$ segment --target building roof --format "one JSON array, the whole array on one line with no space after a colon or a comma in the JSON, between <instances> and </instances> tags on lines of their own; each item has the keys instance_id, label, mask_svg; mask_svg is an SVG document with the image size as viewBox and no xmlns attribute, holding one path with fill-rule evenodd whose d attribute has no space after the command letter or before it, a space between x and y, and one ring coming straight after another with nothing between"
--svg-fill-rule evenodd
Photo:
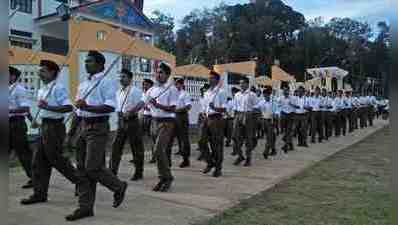
<instances>
[{"instance_id":1,"label":"building roof","mask_svg":"<svg viewBox=\"0 0 398 225\"><path fill-rule=\"evenodd\" d=\"M116 28L114 28L106 24L88 21L82 21L77 25L77 21L71 20L70 22L78 26L83 26L76 29L80 30L81 28L81 33L79 38L78 43L76 48L80 50L93 50L114 52L115 53L140 57L151 59L163 60L167 62L174 68L175 66L175 56L157 48L155 46L151 45L140 39L132 37ZM105 35L104 40L98 40L97 36L99 31ZM71 40L72 44L75 41Z\"/></svg>"},{"instance_id":2,"label":"building roof","mask_svg":"<svg viewBox=\"0 0 398 225\"><path fill-rule=\"evenodd\" d=\"M90 2L81 4L77 6L71 8L71 13L85 13L97 16L104 19L113 20L128 25L140 26L142 27L153 28L153 22L141 12L131 0L123 0L119 3L118 1L110 0L98 0ZM57 12L44 15L39 17L34 20L38 21L52 17L58 17Z\"/></svg>"},{"instance_id":3,"label":"building roof","mask_svg":"<svg viewBox=\"0 0 398 225\"><path fill-rule=\"evenodd\" d=\"M198 64L189 64L191 65L186 65L180 66L175 68L174 74L177 76L191 77L206 78L206 80L209 76L209 74L210 70L206 67L202 65Z\"/></svg>"},{"instance_id":4,"label":"building roof","mask_svg":"<svg viewBox=\"0 0 398 225\"><path fill-rule=\"evenodd\" d=\"M295 81L295 79L294 77L283 70L278 66L277 65L273 65L272 68L272 80L289 81Z\"/></svg>"},{"instance_id":5,"label":"building roof","mask_svg":"<svg viewBox=\"0 0 398 225\"><path fill-rule=\"evenodd\" d=\"M236 73L253 76L255 75L256 65L256 61L246 61L244 62L238 62L234 63L222 64L214 65L213 68L215 71L221 74L228 71L229 72Z\"/></svg>"},{"instance_id":6,"label":"building roof","mask_svg":"<svg viewBox=\"0 0 398 225\"><path fill-rule=\"evenodd\" d=\"M38 65L42 59L47 59L52 60L59 64L60 65L64 64L67 65L66 58L65 56L50 53L39 51L34 51L30 49L23 48L12 46L9 50L9 64L16 65Z\"/></svg>"},{"instance_id":7,"label":"building roof","mask_svg":"<svg viewBox=\"0 0 398 225\"><path fill-rule=\"evenodd\" d=\"M266 86L272 86L272 81L269 77L265 76L258 76L260 77L256 77L256 83L257 85Z\"/></svg>"}]
</instances>

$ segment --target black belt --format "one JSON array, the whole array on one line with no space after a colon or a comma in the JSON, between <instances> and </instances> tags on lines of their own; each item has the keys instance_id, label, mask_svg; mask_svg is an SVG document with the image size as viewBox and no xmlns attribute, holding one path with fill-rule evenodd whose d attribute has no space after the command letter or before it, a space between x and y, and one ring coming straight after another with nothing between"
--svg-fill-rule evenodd
<instances>
[{"instance_id":1,"label":"black belt","mask_svg":"<svg viewBox=\"0 0 398 225\"><path fill-rule=\"evenodd\" d=\"M85 123L89 124L100 123L108 122L109 120L109 116L101 116L99 117L81 117L81 120Z\"/></svg>"},{"instance_id":2,"label":"black belt","mask_svg":"<svg viewBox=\"0 0 398 225\"><path fill-rule=\"evenodd\" d=\"M9 117L9 122L14 122L23 120L24 121L25 120L25 116L13 116Z\"/></svg>"},{"instance_id":3,"label":"black belt","mask_svg":"<svg viewBox=\"0 0 398 225\"><path fill-rule=\"evenodd\" d=\"M170 117L164 118L154 118L156 117L152 118L157 122L159 123L170 122L174 122L175 120L175 118L168 118Z\"/></svg>"},{"instance_id":4,"label":"black belt","mask_svg":"<svg viewBox=\"0 0 398 225\"><path fill-rule=\"evenodd\" d=\"M218 119L222 119L222 114L218 113L215 114L207 115L207 118L211 120Z\"/></svg>"},{"instance_id":5,"label":"black belt","mask_svg":"<svg viewBox=\"0 0 398 225\"><path fill-rule=\"evenodd\" d=\"M57 119L51 118L42 118L42 123L63 123L63 120L65 119L61 118Z\"/></svg>"}]
</instances>

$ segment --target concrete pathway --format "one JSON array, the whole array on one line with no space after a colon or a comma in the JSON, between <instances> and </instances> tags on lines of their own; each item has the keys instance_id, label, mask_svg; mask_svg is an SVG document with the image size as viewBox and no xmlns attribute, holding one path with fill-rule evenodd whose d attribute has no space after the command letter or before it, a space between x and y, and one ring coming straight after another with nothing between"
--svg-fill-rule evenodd
<instances>
[{"instance_id":1,"label":"concrete pathway","mask_svg":"<svg viewBox=\"0 0 398 225\"><path fill-rule=\"evenodd\" d=\"M225 148L224 176L220 178L214 178L209 175L204 175L200 172L206 164L192 159L192 167L185 169L176 168L180 160L179 157L174 157L174 166L173 173L176 179L170 193L157 193L150 190L157 181L156 166L147 164L145 168L145 180L140 182L129 182L129 187L126 199L122 206L117 209L112 208L112 193L99 185L95 211L96 216L73 223L80 225L186 225L209 218L236 204L241 200L247 198L272 187L282 181L291 177L314 164L359 141L387 125L388 121L377 120L374 127L357 131L344 137L334 138L322 144L314 144L307 148L296 147L297 151L289 152L288 157L283 159L264 160L261 154L263 150L260 146L264 146L264 140L259 141L253 166L249 168L233 166L234 157L230 156L231 148ZM8 225L62 225L71 223L64 220L64 216L74 210L77 200L74 196L74 186L54 170L50 187L48 203L31 206L23 206L19 204L20 199L30 195L32 190L24 190L18 187L27 180L20 169L15 169L10 171L8 207ZM128 161L132 157L128 154L124 158L121 166L120 177L127 181L133 173L132 166ZM193 147L193 157L197 157L196 147Z\"/></svg>"}]
</instances>

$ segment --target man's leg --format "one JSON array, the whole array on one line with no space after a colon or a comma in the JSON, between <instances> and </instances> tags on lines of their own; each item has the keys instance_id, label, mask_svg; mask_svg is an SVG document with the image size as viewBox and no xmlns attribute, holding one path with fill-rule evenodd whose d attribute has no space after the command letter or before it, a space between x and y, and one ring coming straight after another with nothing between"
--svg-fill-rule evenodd
<instances>
[{"instance_id":1,"label":"man's leg","mask_svg":"<svg viewBox=\"0 0 398 225\"><path fill-rule=\"evenodd\" d=\"M128 134L130 145L131 148L134 153L134 158L135 172L131 180L135 181L143 178L144 164L144 153L145 153L143 141L142 130L139 124L138 118L134 119L132 119L128 124Z\"/></svg>"},{"instance_id":2,"label":"man's leg","mask_svg":"<svg viewBox=\"0 0 398 225\"><path fill-rule=\"evenodd\" d=\"M118 128L116 132L115 137L113 141L112 148L111 158L109 162L109 167L113 173L113 174L117 175L119 170L120 161L121 161L123 155L123 151L125 143L127 136L127 131L122 128ZM134 151L134 147L132 145L131 147L132 151Z\"/></svg>"}]
</instances>

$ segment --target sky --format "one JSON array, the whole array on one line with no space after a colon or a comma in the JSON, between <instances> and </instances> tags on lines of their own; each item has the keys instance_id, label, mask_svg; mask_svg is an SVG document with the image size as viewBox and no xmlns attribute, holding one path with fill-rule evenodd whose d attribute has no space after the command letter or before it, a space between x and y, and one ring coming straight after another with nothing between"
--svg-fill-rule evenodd
<instances>
[{"instance_id":1,"label":"sky","mask_svg":"<svg viewBox=\"0 0 398 225\"><path fill-rule=\"evenodd\" d=\"M398 5L396 0L281 0L290 6L295 10L300 12L308 19L310 19L321 16L327 21L334 17L347 17L357 19L368 22L374 26L379 20L388 20L388 16L394 15L392 8L392 5L396 6ZM159 10L174 17L178 29L178 27L183 17L195 9L212 8L223 2L229 5L239 4L244 4L249 2L249 0L145 0L144 7L145 14L149 16L153 10Z\"/></svg>"}]
</instances>

